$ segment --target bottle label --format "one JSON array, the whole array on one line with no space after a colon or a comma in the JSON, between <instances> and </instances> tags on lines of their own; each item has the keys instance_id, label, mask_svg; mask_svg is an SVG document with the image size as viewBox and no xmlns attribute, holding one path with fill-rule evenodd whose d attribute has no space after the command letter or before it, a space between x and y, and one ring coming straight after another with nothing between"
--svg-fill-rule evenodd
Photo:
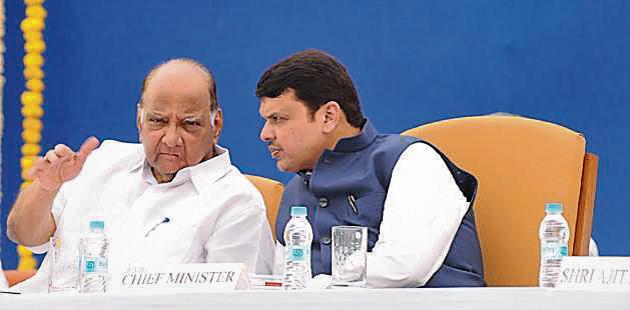
<instances>
[{"instance_id":1,"label":"bottle label","mask_svg":"<svg viewBox=\"0 0 630 310\"><path fill-rule=\"evenodd\" d=\"M107 259L104 257L87 257L85 258L84 267L84 272L89 273L106 273L107 271Z\"/></svg>"},{"instance_id":2,"label":"bottle label","mask_svg":"<svg viewBox=\"0 0 630 310\"><path fill-rule=\"evenodd\" d=\"M287 248L286 255L288 260L295 261L304 261L310 249L306 248L302 246L288 246Z\"/></svg>"},{"instance_id":3,"label":"bottle label","mask_svg":"<svg viewBox=\"0 0 630 310\"><path fill-rule=\"evenodd\" d=\"M543 244L541 250L541 257L544 259L560 259L562 256L562 247L556 244Z\"/></svg>"}]
</instances>

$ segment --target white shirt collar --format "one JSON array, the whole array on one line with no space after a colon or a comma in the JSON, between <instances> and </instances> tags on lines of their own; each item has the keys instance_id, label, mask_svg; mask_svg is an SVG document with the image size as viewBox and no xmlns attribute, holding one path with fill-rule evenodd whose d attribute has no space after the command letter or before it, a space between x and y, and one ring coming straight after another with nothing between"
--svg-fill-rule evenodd
<instances>
[{"instance_id":1,"label":"white shirt collar","mask_svg":"<svg viewBox=\"0 0 630 310\"><path fill-rule=\"evenodd\" d=\"M202 191L208 186L214 183L226 174L231 167L231 163L228 150L218 145L215 145L215 156L198 164L180 169L176 174L174 178L171 182L159 184L155 178L144 154L138 162L131 166L130 172L142 168L142 176L145 181L151 185L166 187L174 187L190 180L193 184L198 192Z\"/></svg>"}]
</instances>

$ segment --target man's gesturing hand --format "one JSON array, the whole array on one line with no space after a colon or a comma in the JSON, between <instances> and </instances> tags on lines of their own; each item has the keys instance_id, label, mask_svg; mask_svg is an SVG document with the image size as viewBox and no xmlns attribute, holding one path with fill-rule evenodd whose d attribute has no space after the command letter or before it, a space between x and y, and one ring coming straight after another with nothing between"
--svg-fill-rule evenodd
<instances>
[{"instance_id":1,"label":"man's gesturing hand","mask_svg":"<svg viewBox=\"0 0 630 310\"><path fill-rule=\"evenodd\" d=\"M39 157L28 173L31 178L38 179L43 189L50 191L57 191L63 183L76 177L81 170L86 159L91 152L98 147L99 143L98 139L94 137L89 137L83 143L78 152L75 152L67 146L63 144L59 144L47 152L44 157Z\"/></svg>"}]
</instances>

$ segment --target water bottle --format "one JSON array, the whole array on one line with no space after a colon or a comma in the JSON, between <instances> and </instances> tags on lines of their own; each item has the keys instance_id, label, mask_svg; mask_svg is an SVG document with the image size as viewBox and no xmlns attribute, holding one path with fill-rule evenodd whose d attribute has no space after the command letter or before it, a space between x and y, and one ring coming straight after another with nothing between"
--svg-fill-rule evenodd
<instances>
[{"instance_id":1,"label":"water bottle","mask_svg":"<svg viewBox=\"0 0 630 310\"><path fill-rule=\"evenodd\" d=\"M105 292L107 288L109 276L108 275L108 253L109 241L105 233L103 220L91 220L89 223L89 230L85 237L81 239L80 246L80 264L79 291L82 293Z\"/></svg>"},{"instance_id":2,"label":"water bottle","mask_svg":"<svg viewBox=\"0 0 630 310\"><path fill-rule=\"evenodd\" d=\"M539 231L539 237L541 242L539 284L540 287L555 287L559 277L561 258L568 255L569 226L562 214L562 203L546 203L545 208L546 214L541 223Z\"/></svg>"},{"instance_id":3,"label":"water bottle","mask_svg":"<svg viewBox=\"0 0 630 310\"><path fill-rule=\"evenodd\" d=\"M285 249L285 258L283 282L284 290L293 290L304 289L312 276L311 265L311 245L313 237L312 228L306 218L307 214L307 209L303 206L293 206L291 209L291 218L286 225L284 233Z\"/></svg>"}]
</instances>

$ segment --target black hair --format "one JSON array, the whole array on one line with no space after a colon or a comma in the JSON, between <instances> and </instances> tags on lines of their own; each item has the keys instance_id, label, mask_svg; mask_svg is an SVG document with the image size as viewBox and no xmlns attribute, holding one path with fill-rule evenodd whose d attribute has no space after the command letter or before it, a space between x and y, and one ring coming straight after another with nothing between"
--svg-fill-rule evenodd
<instances>
[{"instance_id":1,"label":"black hair","mask_svg":"<svg viewBox=\"0 0 630 310\"><path fill-rule=\"evenodd\" d=\"M363 125L364 121L356 89L345 67L334 57L320 50L310 49L292 55L267 69L260 78L256 90L256 97L276 98L289 89L293 90L297 99L305 103L312 116L321 106L330 101L338 102L348 121L353 127L359 128Z\"/></svg>"}]
</instances>

